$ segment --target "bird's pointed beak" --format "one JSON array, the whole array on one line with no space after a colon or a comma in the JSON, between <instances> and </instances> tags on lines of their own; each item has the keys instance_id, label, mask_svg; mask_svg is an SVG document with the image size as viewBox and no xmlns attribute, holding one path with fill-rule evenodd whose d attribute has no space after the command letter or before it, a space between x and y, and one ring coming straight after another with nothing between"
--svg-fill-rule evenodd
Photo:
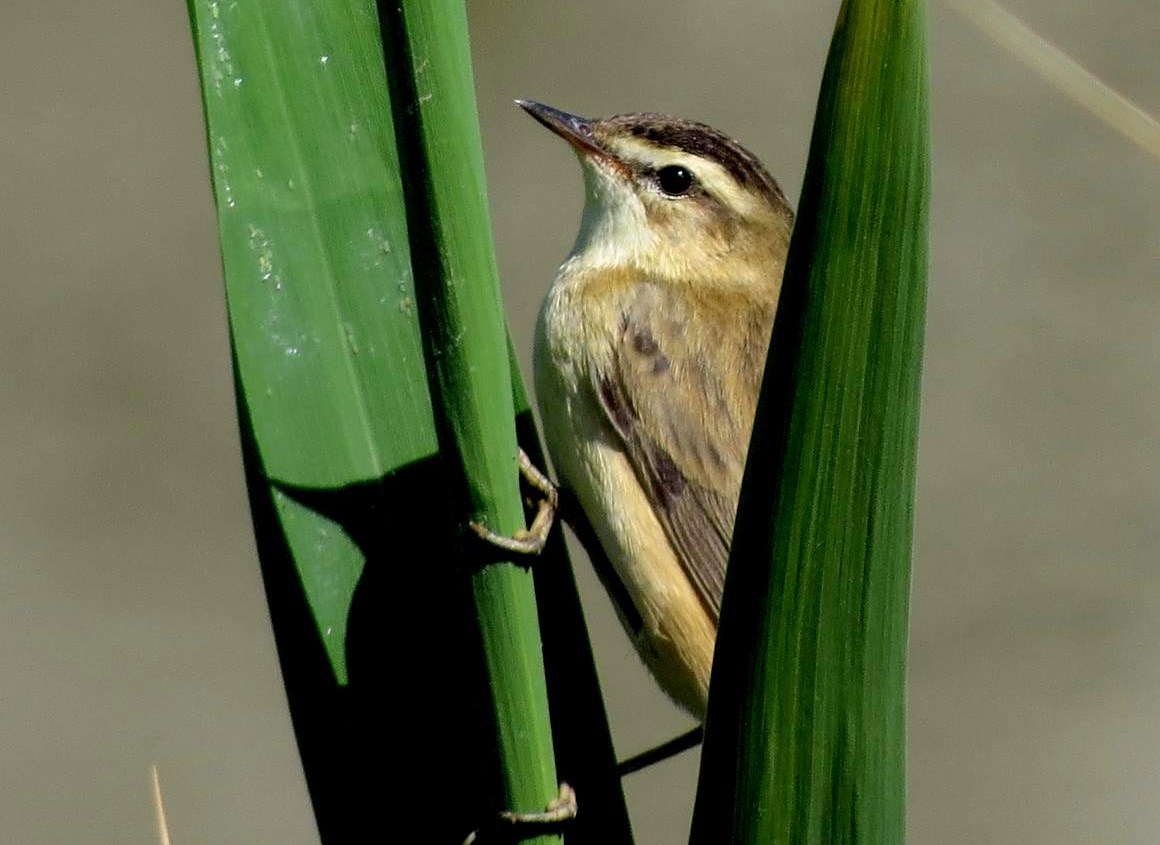
<instances>
[{"instance_id":1,"label":"bird's pointed beak","mask_svg":"<svg viewBox=\"0 0 1160 845\"><path fill-rule=\"evenodd\" d=\"M594 154L604 158L610 158L609 154L595 137L591 120L567 113L535 101L516 98L515 102L535 119L549 129L569 142L581 154Z\"/></svg>"}]
</instances>

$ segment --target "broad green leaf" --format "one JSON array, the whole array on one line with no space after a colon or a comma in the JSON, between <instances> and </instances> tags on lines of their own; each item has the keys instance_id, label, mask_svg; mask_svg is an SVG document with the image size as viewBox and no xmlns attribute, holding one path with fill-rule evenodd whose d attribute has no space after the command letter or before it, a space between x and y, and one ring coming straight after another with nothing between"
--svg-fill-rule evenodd
<instances>
[{"instance_id":1,"label":"broad green leaf","mask_svg":"<svg viewBox=\"0 0 1160 845\"><path fill-rule=\"evenodd\" d=\"M928 160L927 69L922 0L847 0L841 8L823 81L798 220L794 231L737 520L715 660L692 839L694 843L893 844L904 840L905 672L909 575L927 254Z\"/></svg>"},{"instance_id":2,"label":"broad green leaf","mask_svg":"<svg viewBox=\"0 0 1160 845\"><path fill-rule=\"evenodd\" d=\"M374 481L434 454L437 447L416 312L400 179L373 4L354 0L302 3L191 0L190 9L200 70L239 393L248 411L263 475L275 489L323 491ZM330 516L281 494L274 500L337 678L346 680L344 640L351 598L364 558Z\"/></svg>"}]
</instances>

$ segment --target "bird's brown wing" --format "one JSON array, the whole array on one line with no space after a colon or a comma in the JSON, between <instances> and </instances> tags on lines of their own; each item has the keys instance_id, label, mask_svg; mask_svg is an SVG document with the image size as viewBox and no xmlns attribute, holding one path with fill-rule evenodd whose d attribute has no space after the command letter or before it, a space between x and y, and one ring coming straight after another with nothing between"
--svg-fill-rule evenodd
<instances>
[{"instance_id":1,"label":"bird's brown wing","mask_svg":"<svg viewBox=\"0 0 1160 845\"><path fill-rule=\"evenodd\" d=\"M600 404L618 435L688 576L715 620L719 614L734 518L777 292L759 302L741 295L728 302L698 301L695 292L681 292L653 284L638 284L623 312L611 365L592 374Z\"/></svg>"}]
</instances>

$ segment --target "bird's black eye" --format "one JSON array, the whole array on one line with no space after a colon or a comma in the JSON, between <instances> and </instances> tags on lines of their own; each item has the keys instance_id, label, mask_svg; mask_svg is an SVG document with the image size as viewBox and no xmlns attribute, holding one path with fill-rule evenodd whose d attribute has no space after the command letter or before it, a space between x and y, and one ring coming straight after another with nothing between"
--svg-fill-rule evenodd
<instances>
[{"instance_id":1,"label":"bird's black eye","mask_svg":"<svg viewBox=\"0 0 1160 845\"><path fill-rule=\"evenodd\" d=\"M691 171L681 165L669 165L658 170L656 174L656 181L661 191L667 195L675 197L686 194L693 185L694 177Z\"/></svg>"}]
</instances>

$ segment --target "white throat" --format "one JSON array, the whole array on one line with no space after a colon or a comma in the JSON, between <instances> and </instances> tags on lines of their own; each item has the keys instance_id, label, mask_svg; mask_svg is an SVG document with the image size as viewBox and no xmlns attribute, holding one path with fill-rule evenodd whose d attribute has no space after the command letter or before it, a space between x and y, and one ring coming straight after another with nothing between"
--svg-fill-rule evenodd
<instances>
[{"instance_id":1,"label":"white throat","mask_svg":"<svg viewBox=\"0 0 1160 845\"><path fill-rule=\"evenodd\" d=\"M647 223L645 209L630 185L618 176L607 173L599 164L583 161L585 188L585 203L578 235L568 259L592 267L624 267L639 263L638 258L656 248L655 238Z\"/></svg>"}]
</instances>

